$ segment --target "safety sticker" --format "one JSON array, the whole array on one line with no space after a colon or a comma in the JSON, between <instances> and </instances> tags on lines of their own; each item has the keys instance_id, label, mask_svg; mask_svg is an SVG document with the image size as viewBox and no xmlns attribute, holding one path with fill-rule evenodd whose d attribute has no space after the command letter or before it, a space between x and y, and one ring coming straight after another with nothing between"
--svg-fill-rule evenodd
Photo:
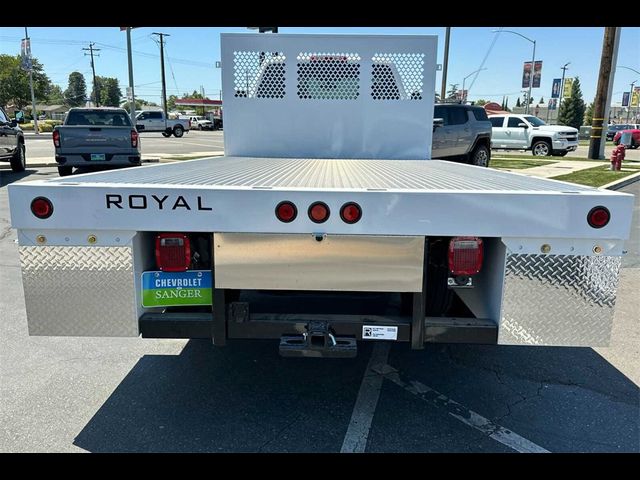
<instances>
[{"instance_id":1,"label":"safety sticker","mask_svg":"<svg viewBox=\"0 0 640 480\"><path fill-rule=\"evenodd\" d=\"M364 325L363 327L362 336L363 340L369 339L374 340L397 340L398 328L397 326L378 326Z\"/></svg>"}]
</instances>

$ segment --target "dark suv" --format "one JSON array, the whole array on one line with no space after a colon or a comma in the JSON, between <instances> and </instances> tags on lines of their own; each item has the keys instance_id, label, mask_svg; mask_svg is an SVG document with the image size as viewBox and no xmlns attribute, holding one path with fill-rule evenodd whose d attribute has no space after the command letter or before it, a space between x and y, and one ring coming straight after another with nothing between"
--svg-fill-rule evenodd
<instances>
[{"instance_id":1,"label":"dark suv","mask_svg":"<svg viewBox=\"0 0 640 480\"><path fill-rule=\"evenodd\" d=\"M490 151L492 126L483 107L458 104L436 104L434 108L434 130L432 144L432 159L440 159L460 161L474 165L488 167L490 159Z\"/></svg>"},{"instance_id":2,"label":"dark suv","mask_svg":"<svg viewBox=\"0 0 640 480\"><path fill-rule=\"evenodd\" d=\"M18 126L16 120L10 120L4 109L0 108L0 161L9 161L14 172L20 172L25 170L26 164L24 137L22 130Z\"/></svg>"}]
</instances>

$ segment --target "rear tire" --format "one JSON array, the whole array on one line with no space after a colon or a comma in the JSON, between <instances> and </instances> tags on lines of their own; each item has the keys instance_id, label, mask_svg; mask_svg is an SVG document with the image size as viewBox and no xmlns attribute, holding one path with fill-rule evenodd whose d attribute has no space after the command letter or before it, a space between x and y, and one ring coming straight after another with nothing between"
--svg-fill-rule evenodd
<instances>
[{"instance_id":1,"label":"rear tire","mask_svg":"<svg viewBox=\"0 0 640 480\"><path fill-rule=\"evenodd\" d=\"M59 177L68 176L72 174L73 167L69 166L58 166Z\"/></svg>"},{"instance_id":2,"label":"rear tire","mask_svg":"<svg viewBox=\"0 0 640 480\"><path fill-rule=\"evenodd\" d=\"M10 161L11 168L13 172L23 172L26 168L26 156L25 147L23 143L19 143L17 150L13 156Z\"/></svg>"},{"instance_id":3,"label":"rear tire","mask_svg":"<svg viewBox=\"0 0 640 480\"><path fill-rule=\"evenodd\" d=\"M535 156L551 156L552 150L550 142L546 140L539 140L534 143L532 147L532 154Z\"/></svg>"},{"instance_id":4,"label":"rear tire","mask_svg":"<svg viewBox=\"0 0 640 480\"><path fill-rule=\"evenodd\" d=\"M484 145L478 145L470 155L468 163L472 165L483 167L488 167L490 160L490 150Z\"/></svg>"},{"instance_id":5,"label":"rear tire","mask_svg":"<svg viewBox=\"0 0 640 480\"><path fill-rule=\"evenodd\" d=\"M176 138L179 138L183 136L184 132L184 131L183 127L179 126L174 127L173 134Z\"/></svg>"}]
</instances>

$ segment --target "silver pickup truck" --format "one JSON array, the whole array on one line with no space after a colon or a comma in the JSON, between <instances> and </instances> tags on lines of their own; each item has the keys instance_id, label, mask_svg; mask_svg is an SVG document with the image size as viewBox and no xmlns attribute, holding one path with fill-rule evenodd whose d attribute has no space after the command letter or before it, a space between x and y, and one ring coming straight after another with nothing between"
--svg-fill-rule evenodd
<instances>
[{"instance_id":1,"label":"silver pickup truck","mask_svg":"<svg viewBox=\"0 0 640 480\"><path fill-rule=\"evenodd\" d=\"M136 127L139 132L161 132L164 137L170 137L172 134L176 137L182 137L185 131L190 131L190 121L183 119L167 119L162 111L141 111L136 116Z\"/></svg>"},{"instance_id":2,"label":"silver pickup truck","mask_svg":"<svg viewBox=\"0 0 640 480\"><path fill-rule=\"evenodd\" d=\"M60 176L70 175L74 167L86 167L93 170L102 169L108 166L136 166L141 164L140 141L137 130L133 127L128 114L124 109L116 108L71 108L68 113L63 124L55 127L52 136L55 149L55 158Z\"/></svg>"}]
</instances>

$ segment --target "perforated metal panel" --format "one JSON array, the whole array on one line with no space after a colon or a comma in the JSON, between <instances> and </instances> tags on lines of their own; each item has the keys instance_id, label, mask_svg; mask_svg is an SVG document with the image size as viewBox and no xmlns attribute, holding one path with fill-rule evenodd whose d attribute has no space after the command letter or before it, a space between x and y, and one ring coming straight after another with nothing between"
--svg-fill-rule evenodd
<instances>
[{"instance_id":1,"label":"perforated metal panel","mask_svg":"<svg viewBox=\"0 0 640 480\"><path fill-rule=\"evenodd\" d=\"M579 346L607 346L610 338L621 257L609 256L522 255L509 253L506 263L502 318L500 324L498 343L520 345Z\"/></svg>"},{"instance_id":2,"label":"perforated metal panel","mask_svg":"<svg viewBox=\"0 0 640 480\"><path fill-rule=\"evenodd\" d=\"M340 100L354 100L359 96L360 80L360 63L361 57L356 53L317 53L301 52L297 57L297 91L299 99Z\"/></svg>"},{"instance_id":3,"label":"perforated metal panel","mask_svg":"<svg viewBox=\"0 0 640 480\"><path fill-rule=\"evenodd\" d=\"M21 262L29 334L52 336L138 336L138 331L133 274L133 259L130 247L69 247L47 246L21 246L19 250Z\"/></svg>"},{"instance_id":4,"label":"perforated metal panel","mask_svg":"<svg viewBox=\"0 0 640 480\"><path fill-rule=\"evenodd\" d=\"M235 89L234 96L240 98L267 98L274 99L285 97L285 62L286 58L282 52L246 51L234 52L234 81Z\"/></svg>"},{"instance_id":5,"label":"perforated metal panel","mask_svg":"<svg viewBox=\"0 0 640 480\"><path fill-rule=\"evenodd\" d=\"M420 53L377 53L373 56L371 94L373 100L421 100L423 93L424 67L424 54Z\"/></svg>"},{"instance_id":6,"label":"perforated metal panel","mask_svg":"<svg viewBox=\"0 0 640 480\"><path fill-rule=\"evenodd\" d=\"M370 35L295 35L287 34L267 35L257 34L221 34L222 84L225 103L225 154L247 157L398 159L430 159L434 95L425 93L435 91L436 36ZM373 58L377 55L380 63L392 70L395 86L393 93L382 89L376 100L372 95ZM385 98L409 99L411 101L380 101ZM261 65L260 52L265 52Z\"/></svg>"}]
</instances>

